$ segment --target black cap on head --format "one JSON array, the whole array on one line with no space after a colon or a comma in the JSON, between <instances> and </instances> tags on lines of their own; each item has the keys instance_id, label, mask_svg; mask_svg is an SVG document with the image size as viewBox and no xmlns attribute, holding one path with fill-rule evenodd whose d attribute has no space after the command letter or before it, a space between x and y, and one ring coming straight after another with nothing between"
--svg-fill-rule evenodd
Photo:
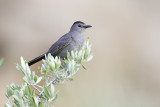
<instances>
[{"instance_id":1,"label":"black cap on head","mask_svg":"<svg viewBox=\"0 0 160 107\"><path fill-rule=\"evenodd\" d=\"M85 24L85 23L81 21L78 21L74 22L74 24L81 23L81 24Z\"/></svg>"}]
</instances>

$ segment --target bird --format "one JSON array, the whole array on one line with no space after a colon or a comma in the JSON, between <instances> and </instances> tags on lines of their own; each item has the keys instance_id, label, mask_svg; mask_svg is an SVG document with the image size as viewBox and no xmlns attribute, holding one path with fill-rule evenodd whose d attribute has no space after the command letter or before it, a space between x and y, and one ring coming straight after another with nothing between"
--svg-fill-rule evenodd
<instances>
[{"instance_id":1,"label":"bird","mask_svg":"<svg viewBox=\"0 0 160 107\"><path fill-rule=\"evenodd\" d=\"M68 33L67 33L61 37L51 46L47 52L43 54L28 62L29 67L30 66L42 60L43 59L45 59L45 55L48 55L50 53L53 57L58 56L62 59L66 57L67 57L67 52L72 52L70 51L75 50L79 51L82 47L84 42L84 33L86 29L92 27L91 25L87 25L83 22L81 21L77 21L75 22L74 22L70 29Z\"/></svg>"}]
</instances>

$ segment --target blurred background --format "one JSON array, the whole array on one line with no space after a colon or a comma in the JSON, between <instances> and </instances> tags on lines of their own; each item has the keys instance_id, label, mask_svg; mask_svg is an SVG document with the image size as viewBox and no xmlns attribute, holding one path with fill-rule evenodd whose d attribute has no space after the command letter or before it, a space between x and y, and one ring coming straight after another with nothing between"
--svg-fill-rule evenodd
<instances>
[{"instance_id":1,"label":"blurred background","mask_svg":"<svg viewBox=\"0 0 160 107\"><path fill-rule=\"evenodd\" d=\"M20 56L22 56L28 61L46 52L49 48L59 37L68 32L73 22L74 22L79 20L94 26L86 31L85 38L89 36L90 37L90 41L93 45L92 50L94 54L93 61L83 64L89 69L86 71L82 69L74 76L74 80L70 82L66 82L63 84L56 86L56 90L59 90L59 94L58 98L55 102L55 107L160 107L160 0L0 0L0 58L4 57L6 61L0 70L0 106L3 106L7 102L7 98L5 97L6 87L12 83L21 85L23 83L22 79L23 75L16 70L15 65L16 63L20 63ZM41 62L31 67L32 70L36 70L42 64Z\"/></svg>"}]
</instances>

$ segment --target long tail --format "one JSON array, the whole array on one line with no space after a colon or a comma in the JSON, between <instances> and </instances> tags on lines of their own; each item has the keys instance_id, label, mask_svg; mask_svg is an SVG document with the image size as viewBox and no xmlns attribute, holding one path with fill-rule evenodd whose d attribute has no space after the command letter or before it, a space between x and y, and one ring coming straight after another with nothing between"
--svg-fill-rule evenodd
<instances>
[{"instance_id":1,"label":"long tail","mask_svg":"<svg viewBox=\"0 0 160 107\"><path fill-rule=\"evenodd\" d=\"M29 67L30 66L40 61L45 58L45 54L42 55L28 62Z\"/></svg>"}]
</instances>

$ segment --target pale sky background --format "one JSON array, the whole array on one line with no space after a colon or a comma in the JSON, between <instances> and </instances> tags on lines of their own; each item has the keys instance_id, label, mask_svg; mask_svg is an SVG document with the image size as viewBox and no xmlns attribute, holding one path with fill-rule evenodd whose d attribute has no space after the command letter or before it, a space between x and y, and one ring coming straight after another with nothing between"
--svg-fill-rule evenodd
<instances>
[{"instance_id":1,"label":"pale sky background","mask_svg":"<svg viewBox=\"0 0 160 107\"><path fill-rule=\"evenodd\" d=\"M68 32L74 21L82 21L93 26L92 28L86 31L85 38L89 36L93 47L92 50L94 54L93 61L83 64L87 67L88 71L81 70L74 76L74 80L70 82L66 82L63 84L56 86L56 90L59 90L59 94L58 98L55 102L55 107L160 107L160 0L0 0L0 57L4 57L6 61L4 65L0 70L0 106L3 106L7 102L7 98L5 97L6 87L12 83L19 84L19 85L23 84L22 77L23 75L16 70L15 66L16 62L20 63L20 56L22 56L28 61L46 52L48 49L59 37ZM41 63L38 63L31 67L32 70L36 70Z\"/></svg>"}]
</instances>

